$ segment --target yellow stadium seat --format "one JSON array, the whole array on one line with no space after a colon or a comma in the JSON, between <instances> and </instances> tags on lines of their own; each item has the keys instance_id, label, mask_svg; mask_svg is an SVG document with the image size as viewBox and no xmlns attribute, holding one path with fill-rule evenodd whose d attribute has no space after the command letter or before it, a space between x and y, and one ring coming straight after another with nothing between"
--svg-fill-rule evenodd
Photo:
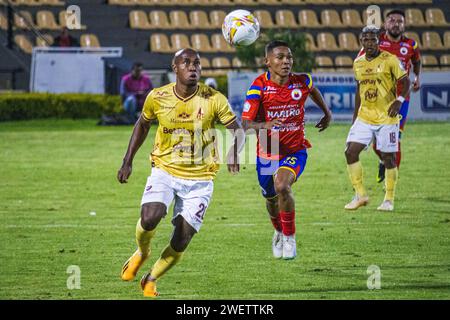
<instances>
[{"instance_id":1,"label":"yellow stadium seat","mask_svg":"<svg viewBox=\"0 0 450 320\"><path fill-rule=\"evenodd\" d=\"M48 34L44 34L43 37L44 38L38 37L36 37L36 46L39 47L46 47L50 46L54 43L54 39L52 35Z\"/></svg>"},{"instance_id":2,"label":"yellow stadium seat","mask_svg":"<svg viewBox=\"0 0 450 320\"><path fill-rule=\"evenodd\" d=\"M167 16L166 12L165 12L161 10L150 11L149 16L150 24L153 28L158 29L173 29L173 27L169 22L168 16Z\"/></svg>"},{"instance_id":3,"label":"yellow stadium seat","mask_svg":"<svg viewBox=\"0 0 450 320\"><path fill-rule=\"evenodd\" d=\"M226 16L226 12L222 10L214 10L209 13L210 20L210 24L212 29L220 29L222 28L222 24Z\"/></svg>"},{"instance_id":4,"label":"yellow stadium seat","mask_svg":"<svg viewBox=\"0 0 450 320\"><path fill-rule=\"evenodd\" d=\"M235 4L231 1L233 0L209 0L211 6L231 6Z\"/></svg>"},{"instance_id":5,"label":"yellow stadium seat","mask_svg":"<svg viewBox=\"0 0 450 320\"><path fill-rule=\"evenodd\" d=\"M244 67L244 65L242 61L237 57L233 57L232 62L233 69L234 68L240 68Z\"/></svg>"},{"instance_id":6,"label":"yellow stadium seat","mask_svg":"<svg viewBox=\"0 0 450 320\"><path fill-rule=\"evenodd\" d=\"M148 20L148 18L146 12L139 10L133 10L129 12L129 20L130 28L133 29L142 29L144 30L153 29Z\"/></svg>"},{"instance_id":7,"label":"yellow stadium seat","mask_svg":"<svg viewBox=\"0 0 450 320\"><path fill-rule=\"evenodd\" d=\"M221 33L219 34L213 34L211 37L211 43L214 50L220 52L235 52L235 48L228 44L225 40L222 34Z\"/></svg>"},{"instance_id":8,"label":"yellow stadium seat","mask_svg":"<svg viewBox=\"0 0 450 320\"><path fill-rule=\"evenodd\" d=\"M337 56L335 59L335 65L337 70L340 71L351 72L353 71L352 67L353 65L353 61L351 57L347 56Z\"/></svg>"},{"instance_id":9,"label":"yellow stadium seat","mask_svg":"<svg viewBox=\"0 0 450 320\"><path fill-rule=\"evenodd\" d=\"M186 30L187 29L192 29L192 27L189 22L186 12L179 10L174 10L169 13L171 24L172 27L176 29Z\"/></svg>"},{"instance_id":10,"label":"yellow stadium seat","mask_svg":"<svg viewBox=\"0 0 450 320\"><path fill-rule=\"evenodd\" d=\"M348 32L344 32L346 33L340 33L338 37L339 46L341 50L348 51L352 51L356 52L360 50L361 46L360 46L356 37L355 34Z\"/></svg>"},{"instance_id":11,"label":"yellow stadium seat","mask_svg":"<svg viewBox=\"0 0 450 320\"><path fill-rule=\"evenodd\" d=\"M269 5L274 6L283 4L281 2L281 0L257 0L258 4Z\"/></svg>"},{"instance_id":12,"label":"yellow stadium seat","mask_svg":"<svg viewBox=\"0 0 450 320\"><path fill-rule=\"evenodd\" d=\"M214 73L216 75L226 75L226 74L229 70L231 67L230 61L225 57L216 57L212 59L212 67L215 68L221 68L221 69L215 70ZM222 69L224 68L226 68L227 69Z\"/></svg>"},{"instance_id":13,"label":"yellow stadium seat","mask_svg":"<svg viewBox=\"0 0 450 320\"><path fill-rule=\"evenodd\" d=\"M202 69L201 75L204 77L213 77L214 75L214 71L209 69L211 68L211 65L209 59L204 57L200 57L200 62Z\"/></svg>"},{"instance_id":14,"label":"yellow stadium seat","mask_svg":"<svg viewBox=\"0 0 450 320\"><path fill-rule=\"evenodd\" d=\"M100 43L96 35L92 34L82 34L80 38L80 43L81 47L85 47L98 48L100 47Z\"/></svg>"},{"instance_id":15,"label":"yellow stadium seat","mask_svg":"<svg viewBox=\"0 0 450 320\"><path fill-rule=\"evenodd\" d=\"M175 52L182 49L191 47L190 42L187 35L185 34L173 34L170 36L171 42L171 46L173 50Z\"/></svg>"},{"instance_id":16,"label":"yellow stadium seat","mask_svg":"<svg viewBox=\"0 0 450 320\"><path fill-rule=\"evenodd\" d=\"M298 28L299 26L297 22L296 21L294 14L291 10L277 10L275 16L276 25L281 28Z\"/></svg>"},{"instance_id":17,"label":"yellow stadium seat","mask_svg":"<svg viewBox=\"0 0 450 320\"><path fill-rule=\"evenodd\" d=\"M318 50L321 51L338 51L340 50L337 44L333 34L329 32L322 32L324 33L319 33L317 36L317 42Z\"/></svg>"},{"instance_id":18,"label":"yellow stadium seat","mask_svg":"<svg viewBox=\"0 0 450 320\"><path fill-rule=\"evenodd\" d=\"M169 41L167 35L163 34L156 33L151 35L150 40L150 50L151 52L164 53L172 53L173 51L169 43Z\"/></svg>"},{"instance_id":19,"label":"yellow stadium seat","mask_svg":"<svg viewBox=\"0 0 450 320\"><path fill-rule=\"evenodd\" d=\"M258 20L260 24L261 28L266 28L271 29L269 28L274 28L275 26L273 22L272 18L269 11L265 10L255 10L253 13L254 15Z\"/></svg>"},{"instance_id":20,"label":"yellow stadium seat","mask_svg":"<svg viewBox=\"0 0 450 320\"><path fill-rule=\"evenodd\" d=\"M190 12L189 17L190 15L190 20L191 26L195 29L211 29L211 28L206 11L199 10L195 10Z\"/></svg>"},{"instance_id":21,"label":"yellow stadium seat","mask_svg":"<svg viewBox=\"0 0 450 320\"><path fill-rule=\"evenodd\" d=\"M440 37L438 33L436 32L423 32L422 35L422 48L425 50L443 50L445 49L443 45Z\"/></svg>"},{"instance_id":22,"label":"yellow stadium seat","mask_svg":"<svg viewBox=\"0 0 450 320\"><path fill-rule=\"evenodd\" d=\"M36 27L34 23L33 18L30 12L26 11L19 11L20 15L18 14L14 14L14 18L15 26L20 29L29 29L31 28L27 25L29 24L32 26Z\"/></svg>"},{"instance_id":23,"label":"yellow stadium seat","mask_svg":"<svg viewBox=\"0 0 450 320\"><path fill-rule=\"evenodd\" d=\"M308 9L306 10L300 10L298 14L299 25L302 27L309 28L320 28L322 27L318 20L316 13L312 10Z\"/></svg>"},{"instance_id":24,"label":"yellow stadium seat","mask_svg":"<svg viewBox=\"0 0 450 320\"><path fill-rule=\"evenodd\" d=\"M332 72L336 70L333 67L333 62L331 58L327 56L316 56L315 58L315 62L317 66L318 67L314 68L314 72Z\"/></svg>"},{"instance_id":25,"label":"yellow stadium seat","mask_svg":"<svg viewBox=\"0 0 450 320\"><path fill-rule=\"evenodd\" d=\"M0 29L6 30L8 26L8 24L6 16L1 12L0 13Z\"/></svg>"},{"instance_id":26,"label":"yellow stadium seat","mask_svg":"<svg viewBox=\"0 0 450 320\"><path fill-rule=\"evenodd\" d=\"M422 55L421 58L424 72L425 71L435 71L439 70L439 64L437 59L434 55L430 55L426 54L428 55Z\"/></svg>"},{"instance_id":27,"label":"yellow stadium seat","mask_svg":"<svg viewBox=\"0 0 450 320\"><path fill-rule=\"evenodd\" d=\"M361 17L358 11L354 9L346 9L342 11L342 21L344 26L349 27L354 27L361 28L363 25L363 21L362 23Z\"/></svg>"},{"instance_id":28,"label":"yellow stadium seat","mask_svg":"<svg viewBox=\"0 0 450 320\"><path fill-rule=\"evenodd\" d=\"M421 44L421 40L419 35L415 32L414 32L409 31L404 33L406 37L410 38L414 40L418 43L419 47L423 46Z\"/></svg>"},{"instance_id":29,"label":"yellow stadium seat","mask_svg":"<svg viewBox=\"0 0 450 320\"><path fill-rule=\"evenodd\" d=\"M42 10L44 11L38 11L36 16L37 24L38 28L42 29L55 30L61 29L61 26L57 24L54 16L52 12L47 10Z\"/></svg>"},{"instance_id":30,"label":"yellow stadium seat","mask_svg":"<svg viewBox=\"0 0 450 320\"><path fill-rule=\"evenodd\" d=\"M15 35L14 38L14 40L17 46L24 52L28 54L31 54L32 52L32 44L28 38L24 35Z\"/></svg>"},{"instance_id":31,"label":"yellow stadium seat","mask_svg":"<svg viewBox=\"0 0 450 320\"><path fill-rule=\"evenodd\" d=\"M450 49L450 31L446 31L443 36L444 40L444 46L446 49Z\"/></svg>"},{"instance_id":32,"label":"yellow stadium seat","mask_svg":"<svg viewBox=\"0 0 450 320\"><path fill-rule=\"evenodd\" d=\"M192 48L198 51L199 52L207 52L205 53L217 52L211 47L210 42L208 36L205 34L194 34L192 35L191 36L191 40Z\"/></svg>"},{"instance_id":33,"label":"yellow stadium seat","mask_svg":"<svg viewBox=\"0 0 450 320\"><path fill-rule=\"evenodd\" d=\"M438 8L429 8L425 10L425 17L426 21L429 26L438 27L446 27L449 25L446 20L445 16L442 10Z\"/></svg>"},{"instance_id":34,"label":"yellow stadium seat","mask_svg":"<svg viewBox=\"0 0 450 320\"><path fill-rule=\"evenodd\" d=\"M405 10L405 18L406 26L409 27L413 26L416 27L423 27L427 25L425 21L421 10L416 8L410 8Z\"/></svg>"},{"instance_id":35,"label":"yellow stadium seat","mask_svg":"<svg viewBox=\"0 0 450 320\"><path fill-rule=\"evenodd\" d=\"M445 54L440 57L440 62L441 70L450 70L450 54Z\"/></svg>"},{"instance_id":36,"label":"yellow stadium seat","mask_svg":"<svg viewBox=\"0 0 450 320\"><path fill-rule=\"evenodd\" d=\"M304 33L304 34L306 38L306 49L309 51L314 52L318 50L316 45L315 42L314 38L311 34L307 33Z\"/></svg>"},{"instance_id":37,"label":"yellow stadium seat","mask_svg":"<svg viewBox=\"0 0 450 320\"><path fill-rule=\"evenodd\" d=\"M258 5L258 1L256 0L233 0L233 4L236 6L254 6Z\"/></svg>"},{"instance_id":38,"label":"yellow stadium seat","mask_svg":"<svg viewBox=\"0 0 450 320\"><path fill-rule=\"evenodd\" d=\"M328 28L342 28L343 26L339 14L336 10L330 9L326 9L321 12L321 25Z\"/></svg>"},{"instance_id":39,"label":"yellow stadium seat","mask_svg":"<svg viewBox=\"0 0 450 320\"><path fill-rule=\"evenodd\" d=\"M65 2L64 1L54 0L40 0L43 5L56 6L64 6L65 4Z\"/></svg>"}]
</instances>

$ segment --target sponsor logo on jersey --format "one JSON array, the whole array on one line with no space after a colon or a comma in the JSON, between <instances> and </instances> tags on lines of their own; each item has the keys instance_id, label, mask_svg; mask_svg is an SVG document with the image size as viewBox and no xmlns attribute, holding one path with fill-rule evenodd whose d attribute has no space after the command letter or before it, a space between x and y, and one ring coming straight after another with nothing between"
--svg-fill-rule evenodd
<instances>
[{"instance_id":1,"label":"sponsor logo on jersey","mask_svg":"<svg viewBox=\"0 0 450 320\"><path fill-rule=\"evenodd\" d=\"M202 120L204 117L204 113L202 108L201 107L197 113L196 117L198 120Z\"/></svg>"},{"instance_id":2,"label":"sponsor logo on jersey","mask_svg":"<svg viewBox=\"0 0 450 320\"><path fill-rule=\"evenodd\" d=\"M187 112L183 112L179 114L178 117L184 119L186 119L190 117L190 114L186 113Z\"/></svg>"},{"instance_id":3,"label":"sponsor logo on jersey","mask_svg":"<svg viewBox=\"0 0 450 320\"><path fill-rule=\"evenodd\" d=\"M302 96L302 93L300 89L293 89L291 93L291 97L295 100L300 100Z\"/></svg>"},{"instance_id":4,"label":"sponsor logo on jersey","mask_svg":"<svg viewBox=\"0 0 450 320\"><path fill-rule=\"evenodd\" d=\"M378 89L370 89L366 91L364 95L365 95L365 100L371 102L375 102L377 100L378 94Z\"/></svg>"},{"instance_id":5,"label":"sponsor logo on jersey","mask_svg":"<svg viewBox=\"0 0 450 320\"><path fill-rule=\"evenodd\" d=\"M243 112L248 112L250 110L251 106L249 102L247 100L244 104L243 108Z\"/></svg>"},{"instance_id":6,"label":"sponsor logo on jersey","mask_svg":"<svg viewBox=\"0 0 450 320\"><path fill-rule=\"evenodd\" d=\"M166 96L168 93L167 91L158 91L154 94L160 97Z\"/></svg>"},{"instance_id":7,"label":"sponsor logo on jersey","mask_svg":"<svg viewBox=\"0 0 450 320\"><path fill-rule=\"evenodd\" d=\"M291 109L276 111L267 111L267 114L268 118L272 119L277 118L285 118L289 117L296 116L300 115L301 111L299 108L289 108Z\"/></svg>"},{"instance_id":8,"label":"sponsor logo on jersey","mask_svg":"<svg viewBox=\"0 0 450 320\"><path fill-rule=\"evenodd\" d=\"M403 55L407 55L408 53L408 49L405 47L401 47L400 49L400 53Z\"/></svg>"},{"instance_id":9,"label":"sponsor logo on jersey","mask_svg":"<svg viewBox=\"0 0 450 320\"><path fill-rule=\"evenodd\" d=\"M277 93L277 89L276 88L271 86L266 86L268 87L264 87L263 90L265 93L270 94Z\"/></svg>"}]
</instances>

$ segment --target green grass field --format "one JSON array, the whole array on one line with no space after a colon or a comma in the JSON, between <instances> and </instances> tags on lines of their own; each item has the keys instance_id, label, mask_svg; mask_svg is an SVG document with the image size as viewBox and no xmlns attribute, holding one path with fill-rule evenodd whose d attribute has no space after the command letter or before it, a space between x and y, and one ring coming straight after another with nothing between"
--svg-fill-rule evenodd
<instances>
[{"instance_id":1,"label":"green grass field","mask_svg":"<svg viewBox=\"0 0 450 320\"><path fill-rule=\"evenodd\" d=\"M362 153L366 185L371 195L371 204L355 212L345 212L342 207L352 198L351 186L348 180L343 152L349 125L335 124L320 135L310 124L307 128L307 135L313 145L305 172L294 188L297 208L297 239L300 257L292 261L274 260L271 255L272 229L257 182L254 165L245 165L240 175L230 176L223 165L216 180L213 200L207 212L202 230L193 240L181 263L159 281L160 299L450 299L450 128L449 124L409 123L403 141L403 158L394 213L380 213L375 210L383 198L382 186L375 182L376 158L372 151ZM0 123L0 299L143 299L138 285L143 269L132 283L122 282L119 277L121 266L134 250L134 228L138 218L141 195L150 169L147 159L155 132L154 128L135 159L133 174L128 184L120 185L115 178L131 133L131 127L96 127L95 121L43 120L23 122ZM172 228L167 217L160 225L153 243L153 254L144 269L149 269L169 239ZM367 269L371 264L381 268L381 290L367 289ZM66 283L69 275L66 271L70 265L78 265L81 271L81 289L69 290Z\"/></svg>"}]
</instances>

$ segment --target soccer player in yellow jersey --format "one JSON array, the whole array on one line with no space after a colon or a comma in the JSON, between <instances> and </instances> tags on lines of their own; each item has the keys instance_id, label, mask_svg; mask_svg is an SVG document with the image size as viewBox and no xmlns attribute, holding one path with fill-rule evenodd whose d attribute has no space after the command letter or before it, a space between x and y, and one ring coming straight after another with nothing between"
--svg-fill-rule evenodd
<instances>
[{"instance_id":1,"label":"soccer player in yellow jersey","mask_svg":"<svg viewBox=\"0 0 450 320\"><path fill-rule=\"evenodd\" d=\"M156 281L180 260L191 239L200 229L213 192L213 179L218 169L214 130L214 124L217 119L235 134L234 144L227 155L228 170L232 173L239 173L238 154L242 148L245 138L240 126L226 98L219 92L199 82L201 72L200 57L196 51L188 48L178 51L173 58L172 67L176 75L176 82L153 90L147 96L141 116L136 123L121 167L117 176L120 183L126 183L131 173L133 158L148 134L151 120L157 119L159 123L151 157L152 171L145 187L141 203L141 215L136 227L136 240L138 248L123 266L121 276L123 280L130 281L134 279L139 269L150 255L151 249L151 240L161 219L165 217L170 204L175 200L172 222L174 229L171 240L149 272L142 277L141 285L145 297L157 297Z\"/></svg>"},{"instance_id":2,"label":"soccer player in yellow jersey","mask_svg":"<svg viewBox=\"0 0 450 320\"><path fill-rule=\"evenodd\" d=\"M396 166L395 155L398 150L399 126L399 110L409 91L410 83L406 72L401 63L395 55L379 49L379 29L374 26L366 26L362 31L360 39L364 49L364 54L355 59L353 66L357 85L353 123L347 138L347 147L345 151L349 176L356 194L352 201L346 205L345 209L354 210L368 203L369 198L363 185L363 170L359 158L360 152L368 147L375 137L377 148L380 152L386 168L385 175L385 197L378 210L391 212L394 208L394 195L398 174L398 170ZM397 83L401 86L402 90L399 96L396 96Z\"/></svg>"}]
</instances>

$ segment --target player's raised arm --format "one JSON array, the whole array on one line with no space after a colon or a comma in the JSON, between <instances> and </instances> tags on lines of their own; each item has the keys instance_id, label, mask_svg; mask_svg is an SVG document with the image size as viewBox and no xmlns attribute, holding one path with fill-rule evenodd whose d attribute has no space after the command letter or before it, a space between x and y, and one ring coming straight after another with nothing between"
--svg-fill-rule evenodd
<instances>
[{"instance_id":1,"label":"player's raised arm","mask_svg":"<svg viewBox=\"0 0 450 320\"><path fill-rule=\"evenodd\" d=\"M321 93L320 92L317 88L313 87L310 94L311 98L318 107L323 111L324 115L314 127L319 128L319 132L323 131L324 130L328 127L331 120L331 112L327 105L326 104Z\"/></svg>"},{"instance_id":2,"label":"player's raised arm","mask_svg":"<svg viewBox=\"0 0 450 320\"><path fill-rule=\"evenodd\" d=\"M117 174L117 178L120 183L127 183L127 180L131 174L132 170L132 163L135 155L138 150L146 138L150 128L150 120L145 119L144 116L141 115L134 127L132 135L130 139L126 154L125 154L122 165Z\"/></svg>"}]
</instances>

